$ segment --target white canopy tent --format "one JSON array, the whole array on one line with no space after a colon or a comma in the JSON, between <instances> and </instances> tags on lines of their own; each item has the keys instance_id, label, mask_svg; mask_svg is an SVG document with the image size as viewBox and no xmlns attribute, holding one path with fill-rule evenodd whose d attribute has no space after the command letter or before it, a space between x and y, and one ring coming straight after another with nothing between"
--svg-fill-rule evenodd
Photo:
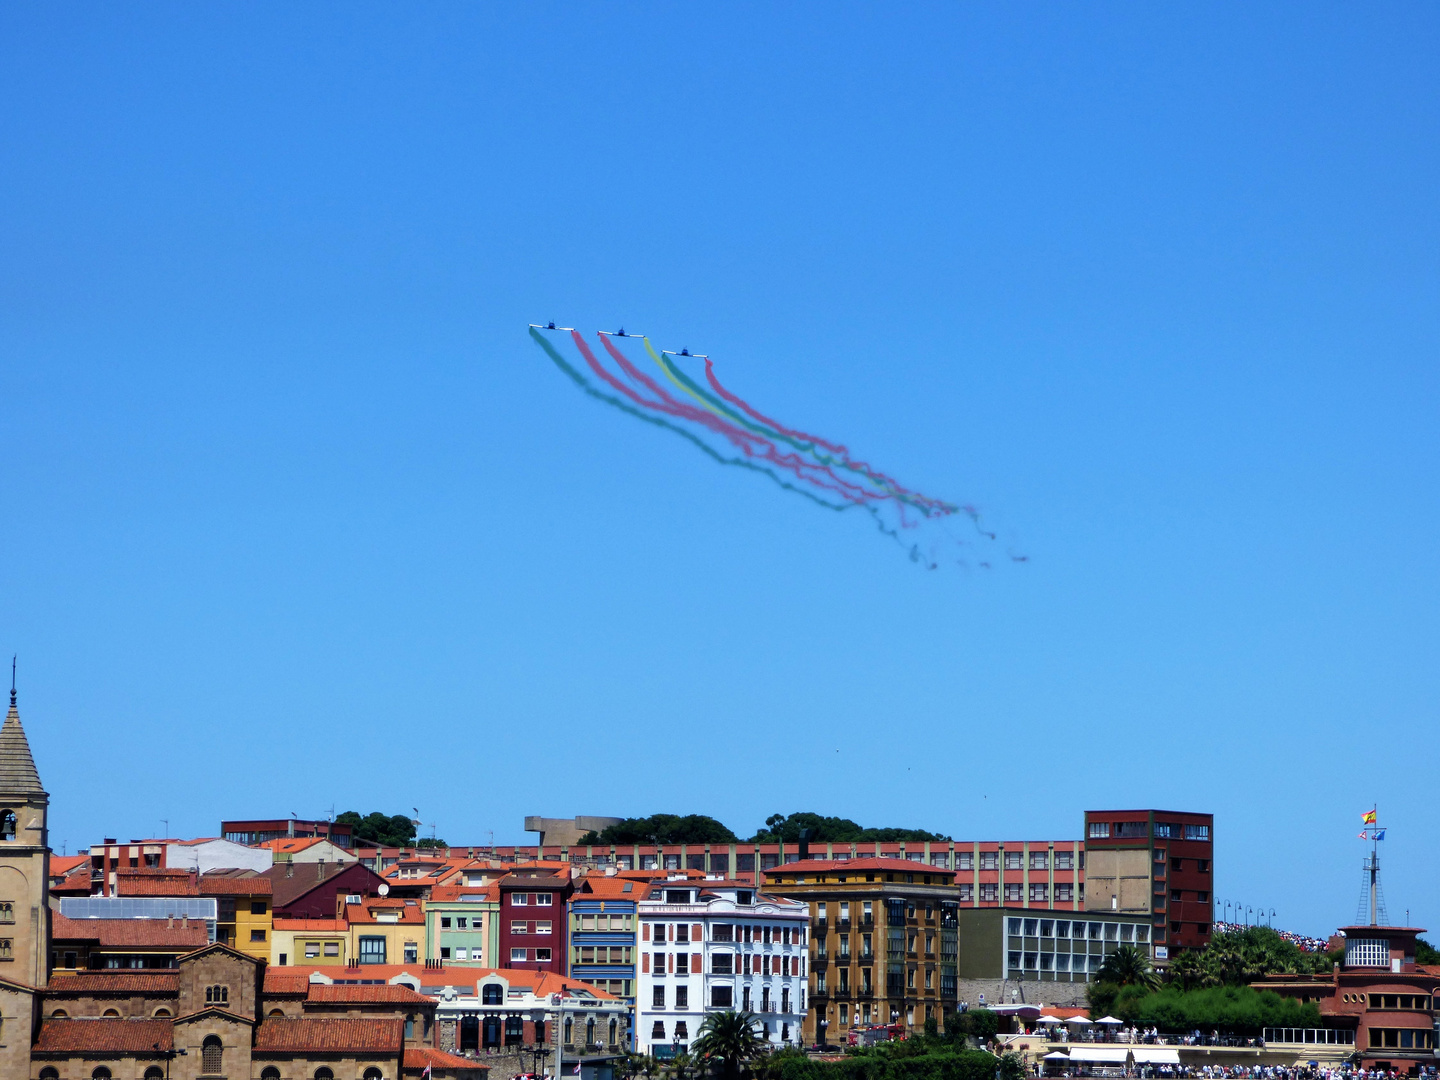
<instances>
[{"instance_id":1,"label":"white canopy tent","mask_svg":"<svg viewBox=\"0 0 1440 1080\"><path fill-rule=\"evenodd\" d=\"M1084 1025L1088 1025L1093 1022L1087 1017L1081 1016L1076 1016L1067 1019L1065 1022L1069 1024Z\"/></svg>"},{"instance_id":2,"label":"white canopy tent","mask_svg":"<svg viewBox=\"0 0 1440 1080\"><path fill-rule=\"evenodd\" d=\"M1044 1055L1044 1059L1049 1060L1069 1060L1069 1055L1060 1051L1055 1051Z\"/></svg>"},{"instance_id":3,"label":"white canopy tent","mask_svg":"<svg viewBox=\"0 0 1440 1080\"><path fill-rule=\"evenodd\" d=\"M1130 1051L1123 1047L1110 1047L1078 1046L1071 1049L1070 1060L1084 1062L1114 1064L1124 1064Z\"/></svg>"},{"instance_id":4,"label":"white canopy tent","mask_svg":"<svg viewBox=\"0 0 1440 1080\"><path fill-rule=\"evenodd\" d=\"M1123 1021L1117 1018L1111 1016L1107 1016L1099 1019L1096 1023L1103 1024L1109 1024L1118 1025L1123 1024Z\"/></svg>"},{"instance_id":5,"label":"white canopy tent","mask_svg":"<svg viewBox=\"0 0 1440 1080\"><path fill-rule=\"evenodd\" d=\"M1052 1025L1064 1023L1060 1018L1048 1015L1041 1015L1035 1022L1035 1023Z\"/></svg>"},{"instance_id":6,"label":"white canopy tent","mask_svg":"<svg viewBox=\"0 0 1440 1080\"><path fill-rule=\"evenodd\" d=\"M1136 1064L1179 1064L1179 1057L1178 1050L1172 1047L1146 1046L1137 1046L1132 1051Z\"/></svg>"}]
</instances>

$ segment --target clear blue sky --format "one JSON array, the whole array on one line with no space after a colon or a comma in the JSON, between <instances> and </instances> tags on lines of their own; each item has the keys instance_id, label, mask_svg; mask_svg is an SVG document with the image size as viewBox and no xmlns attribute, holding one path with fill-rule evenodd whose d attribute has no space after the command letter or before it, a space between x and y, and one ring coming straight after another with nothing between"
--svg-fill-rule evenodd
<instances>
[{"instance_id":1,"label":"clear blue sky","mask_svg":"<svg viewBox=\"0 0 1440 1080\"><path fill-rule=\"evenodd\" d=\"M1316 933L1353 919L1360 875L1359 813L1377 799L1391 826L1386 881L1393 916L1440 926L1433 804L1440 602L1436 568L1440 306L1440 14L1433 5L907 5L108 5L7 4L0 12L0 503L0 646L20 654L23 715L54 804L54 846L157 833L213 834L221 817L416 807L450 841L521 840L524 814L708 812L747 833L772 812L806 809L981 838L1075 838L1086 807L1156 806L1216 813L1218 896L1276 907L1281 923ZM858 520L835 519L580 396L525 337L527 322L550 319L587 329L622 326L717 356L731 386L788 421L842 440L918 489L979 506L1033 557L990 573L920 572Z\"/></svg>"}]
</instances>

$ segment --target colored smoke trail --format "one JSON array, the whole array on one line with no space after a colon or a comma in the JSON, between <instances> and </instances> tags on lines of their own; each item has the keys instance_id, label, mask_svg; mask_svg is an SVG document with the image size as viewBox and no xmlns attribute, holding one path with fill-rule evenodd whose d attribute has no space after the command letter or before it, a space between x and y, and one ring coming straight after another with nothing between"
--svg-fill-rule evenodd
<instances>
[{"instance_id":1,"label":"colored smoke trail","mask_svg":"<svg viewBox=\"0 0 1440 1080\"><path fill-rule=\"evenodd\" d=\"M553 342L544 331L557 329L552 325L546 328L532 326L529 333L551 361L588 396L653 426L681 436L717 463L765 475L782 489L832 511L861 510L882 534L898 543L912 561L934 570L943 563L971 565L961 554L974 543L955 536L945 523L959 514L967 517L981 541L994 542L995 534L981 526L978 512L971 506L944 501L915 491L853 456L845 445L803 432L765 415L719 383L711 358L704 356L708 389L680 368L678 355L658 352L644 335L598 334L603 349L597 353L577 330L563 329L580 361L567 360L559 337ZM640 344L663 379L646 372L644 358L630 356ZM986 569L991 563L981 558L975 564ZM1029 557L1010 555L1012 561L1026 561Z\"/></svg>"}]
</instances>

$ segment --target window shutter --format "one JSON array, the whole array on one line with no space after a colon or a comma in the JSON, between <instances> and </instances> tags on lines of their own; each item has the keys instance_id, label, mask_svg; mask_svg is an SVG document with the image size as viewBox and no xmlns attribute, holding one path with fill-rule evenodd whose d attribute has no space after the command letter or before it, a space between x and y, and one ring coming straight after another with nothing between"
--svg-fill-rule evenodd
<instances>
[{"instance_id":1,"label":"window shutter","mask_svg":"<svg viewBox=\"0 0 1440 1080\"><path fill-rule=\"evenodd\" d=\"M650 969L650 952L642 952L642 973L649 973Z\"/></svg>"},{"instance_id":2,"label":"window shutter","mask_svg":"<svg viewBox=\"0 0 1440 1080\"><path fill-rule=\"evenodd\" d=\"M776 957L773 968L773 973L778 975L782 973L781 968L781 961L779 957Z\"/></svg>"},{"instance_id":3,"label":"window shutter","mask_svg":"<svg viewBox=\"0 0 1440 1080\"><path fill-rule=\"evenodd\" d=\"M691 973L702 973L702 955L699 953L693 953L691 957Z\"/></svg>"},{"instance_id":4,"label":"window shutter","mask_svg":"<svg viewBox=\"0 0 1440 1080\"><path fill-rule=\"evenodd\" d=\"M668 973L674 973L675 954L673 952L668 954Z\"/></svg>"},{"instance_id":5,"label":"window shutter","mask_svg":"<svg viewBox=\"0 0 1440 1080\"><path fill-rule=\"evenodd\" d=\"M699 924L693 924L692 926L691 941L697 943L703 941L703 927Z\"/></svg>"},{"instance_id":6,"label":"window shutter","mask_svg":"<svg viewBox=\"0 0 1440 1080\"><path fill-rule=\"evenodd\" d=\"M642 924L642 940L647 942L651 940L650 928L650 924Z\"/></svg>"}]
</instances>

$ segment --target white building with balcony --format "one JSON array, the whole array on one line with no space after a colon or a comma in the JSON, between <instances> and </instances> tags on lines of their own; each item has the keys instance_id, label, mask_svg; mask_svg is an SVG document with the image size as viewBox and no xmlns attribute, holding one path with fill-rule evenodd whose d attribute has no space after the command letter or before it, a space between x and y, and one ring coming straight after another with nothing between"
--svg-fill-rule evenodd
<instances>
[{"instance_id":1,"label":"white building with balcony","mask_svg":"<svg viewBox=\"0 0 1440 1080\"><path fill-rule=\"evenodd\" d=\"M665 1058L683 1052L696 1037L707 1013L731 1010L754 1012L760 1033L772 1045L799 1044L806 1009L808 905L756 892L752 884L711 878L703 880L678 877L652 885L648 898L637 904L640 960L637 978L635 1038L637 1051Z\"/></svg>"}]
</instances>

